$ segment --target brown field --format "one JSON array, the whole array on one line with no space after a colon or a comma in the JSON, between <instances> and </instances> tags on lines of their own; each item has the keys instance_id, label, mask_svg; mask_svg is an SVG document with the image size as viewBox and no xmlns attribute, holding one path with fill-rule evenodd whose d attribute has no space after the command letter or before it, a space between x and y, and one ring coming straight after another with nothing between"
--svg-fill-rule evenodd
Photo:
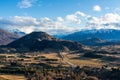
<instances>
[{"instance_id":1,"label":"brown field","mask_svg":"<svg viewBox=\"0 0 120 80\"><path fill-rule=\"evenodd\" d=\"M0 75L0 80L28 80L22 75Z\"/></svg>"},{"instance_id":2,"label":"brown field","mask_svg":"<svg viewBox=\"0 0 120 80\"><path fill-rule=\"evenodd\" d=\"M97 67L103 67L101 66L107 64L103 62L102 62L98 59L92 59L80 57L82 55L76 54L66 54L68 55L64 55L65 60L66 60L76 65L78 65L82 67L83 66Z\"/></svg>"},{"instance_id":3,"label":"brown field","mask_svg":"<svg viewBox=\"0 0 120 80\"><path fill-rule=\"evenodd\" d=\"M20 55L18 54L0 54L0 55L4 56L2 55L7 56L13 56L16 58L7 58L7 60L14 60L12 59L16 60L20 59L24 59L24 61L18 61L23 64L28 63L26 64L34 63L38 63L42 62L47 63L45 61L37 60L33 59L36 57L43 56L47 59L57 59L59 60L55 62L59 64L49 64L53 66L59 66L57 65L61 64L65 66L69 66L68 65L66 62L66 61L76 65L83 66L99 67L102 67L100 66L107 64L103 62L102 62L98 59L94 59L84 58L80 57L82 53L80 55L78 54L72 54L62 53L64 57L64 60L63 60L59 57L57 53L52 53L48 54L44 53L34 54L29 53L29 54L24 55L29 57L31 58L21 58L17 57Z\"/></svg>"},{"instance_id":4,"label":"brown field","mask_svg":"<svg viewBox=\"0 0 120 80\"><path fill-rule=\"evenodd\" d=\"M49 59L53 58L54 59L60 59L57 54L58 53L52 53L48 54L42 53L43 54L39 54L39 56L44 56Z\"/></svg>"},{"instance_id":5,"label":"brown field","mask_svg":"<svg viewBox=\"0 0 120 80\"><path fill-rule=\"evenodd\" d=\"M50 54L42 53L28 53L23 55L30 58L22 58L18 57L21 55L19 54L0 54L0 56L6 56L6 59L4 60L9 61L16 61L24 65L24 64L28 64L35 63L35 64L40 63L48 63L48 62L47 61L43 61L43 59L39 58L41 59L35 60L35 58L43 56L46 58L44 59L57 59L57 61L54 61L57 63L55 64L50 63L49 64L49 65L54 66L58 66L60 64L64 65L62 66L66 66L68 65L64 63L66 62L62 61L62 60L58 55L57 53L48 53ZM12 58L7 58L10 56L15 56ZM0 67L1 65L1 67L5 65L1 64ZM21 62L21 59L25 59L23 60ZM2 61L3 61L3 60L2 59Z\"/></svg>"},{"instance_id":6,"label":"brown field","mask_svg":"<svg viewBox=\"0 0 120 80\"><path fill-rule=\"evenodd\" d=\"M69 65L65 62L69 62L75 65L78 65L82 67L83 66L98 67L100 67L108 63L107 61L102 61L99 59L95 59L82 57L83 53L77 54L76 53L74 54L62 53L63 57L64 55L64 60L60 58L62 57L58 56L58 53L48 53L50 54L44 53L29 53L25 54L26 57L30 57L28 58L20 58L19 55L21 54L0 54L0 56L6 56L7 58L6 59L7 61L11 60L15 60L22 64L26 64L27 63L28 64L33 63L37 63L35 64L43 62L44 63L50 64L52 66L57 66L61 64L64 66L68 66ZM48 63L47 61L43 61L42 59L35 60L36 57L40 57L43 56L46 58L44 59L56 59L59 61L56 61L56 64ZM100 55L107 56L112 56L118 58L120 58L120 56L118 53L117 55L111 54L102 54ZM14 56L14 58L8 58L8 56ZM24 61L17 61L21 59L24 59ZM5 66L2 64L0 64L0 66Z\"/></svg>"}]
</instances>

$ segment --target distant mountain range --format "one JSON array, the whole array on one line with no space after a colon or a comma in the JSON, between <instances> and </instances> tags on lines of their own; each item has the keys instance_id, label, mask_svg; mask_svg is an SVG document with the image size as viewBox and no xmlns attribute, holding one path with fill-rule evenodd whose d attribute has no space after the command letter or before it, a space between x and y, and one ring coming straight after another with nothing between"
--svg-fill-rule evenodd
<instances>
[{"instance_id":1,"label":"distant mountain range","mask_svg":"<svg viewBox=\"0 0 120 80\"><path fill-rule=\"evenodd\" d=\"M0 30L0 45L6 45L11 42L19 38L20 36L17 35L13 33L11 33L5 30L1 29Z\"/></svg>"},{"instance_id":2,"label":"distant mountain range","mask_svg":"<svg viewBox=\"0 0 120 80\"><path fill-rule=\"evenodd\" d=\"M9 31L10 32L20 36L25 36L26 34L26 33L21 31L17 29L14 29Z\"/></svg>"},{"instance_id":3,"label":"distant mountain range","mask_svg":"<svg viewBox=\"0 0 120 80\"><path fill-rule=\"evenodd\" d=\"M77 32L64 36L61 37L62 39L76 41L81 43L85 45L92 46L96 46L111 45L120 44L120 30L108 29L101 29L99 30L84 30Z\"/></svg>"},{"instance_id":4,"label":"distant mountain range","mask_svg":"<svg viewBox=\"0 0 120 80\"><path fill-rule=\"evenodd\" d=\"M70 34L66 35L68 34L62 35L60 34L52 35L58 38L64 39L67 40L77 41L81 41L86 39L97 38L104 40L111 41L116 41L120 40L120 36L119 33L120 35L120 30L110 29L101 29L99 30L96 29L92 30L83 30ZM18 35L22 36L26 35L26 33L21 31L17 29L13 30L10 30L10 32L11 32Z\"/></svg>"},{"instance_id":5,"label":"distant mountain range","mask_svg":"<svg viewBox=\"0 0 120 80\"><path fill-rule=\"evenodd\" d=\"M105 40L114 41L118 40L116 41L120 40L120 30L108 29L101 29L99 30L84 30L70 34L66 36L63 36L62 39L68 40L79 41L90 38L99 38Z\"/></svg>"},{"instance_id":6,"label":"distant mountain range","mask_svg":"<svg viewBox=\"0 0 120 80\"><path fill-rule=\"evenodd\" d=\"M120 37L119 33L120 35L120 30L108 29L102 29L98 30L94 29L95 30L84 30L77 32L67 35L58 35L60 34L54 35L54 36L61 39L66 40L76 41L85 45L94 46L98 46L102 45L100 46L107 45L120 44ZM10 32L0 29L0 45L5 45L21 37L27 35L23 32L20 32L22 31L15 29L17 30L11 30ZM33 35L32 37L34 37Z\"/></svg>"}]
</instances>

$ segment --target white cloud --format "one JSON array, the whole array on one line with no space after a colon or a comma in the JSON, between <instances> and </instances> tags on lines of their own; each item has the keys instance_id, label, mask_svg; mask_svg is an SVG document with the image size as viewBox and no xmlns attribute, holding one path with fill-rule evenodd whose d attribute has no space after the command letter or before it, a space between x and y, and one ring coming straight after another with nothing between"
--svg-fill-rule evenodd
<instances>
[{"instance_id":1,"label":"white cloud","mask_svg":"<svg viewBox=\"0 0 120 80\"><path fill-rule=\"evenodd\" d=\"M61 17L57 17L57 21L62 22L65 20Z\"/></svg>"},{"instance_id":2,"label":"white cloud","mask_svg":"<svg viewBox=\"0 0 120 80\"><path fill-rule=\"evenodd\" d=\"M35 27L33 26L25 26L18 28L19 27L14 28L19 30L26 33L30 33L34 31L35 31ZM11 27L13 27L12 25Z\"/></svg>"},{"instance_id":3,"label":"white cloud","mask_svg":"<svg viewBox=\"0 0 120 80\"><path fill-rule=\"evenodd\" d=\"M85 13L78 11L74 13L76 14L74 15L79 15L83 17L87 16L86 15Z\"/></svg>"},{"instance_id":4,"label":"white cloud","mask_svg":"<svg viewBox=\"0 0 120 80\"><path fill-rule=\"evenodd\" d=\"M76 30L71 27L68 27L67 20L66 23L62 17L58 17L54 20L47 17L46 17L39 19L34 18L29 16L13 16L15 17L11 17L10 19L2 19L1 17L0 23L0 27L6 27L8 30L17 29L23 32L28 33L32 32L33 31L43 31L47 32L51 34L55 34L60 33L60 34L69 33L72 31L72 32Z\"/></svg>"},{"instance_id":5,"label":"white cloud","mask_svg":"<svg viewBox=\"0 0 120 80\"><path fill-rule=\"evenodd\" d=\"M72 14L73 15L67 15L66 18L67 21L79 24L81 23L81 21L76 15Z\"/></svg>"},{"instance_id":6,"label":"white cloud","mask_svg":"<svg viewBox=\"0 0 120 80\"><path fill-rule=\"evenodd\" d=\"M97 12L101 11L101 7L99 5L95 5L93 8L94 11L99 11Z\"/></svg>"},{"instance_id":7,"label":"white cloud","mask_svg":"<svg viewBox=\"0 0 120 80\"><path fill-rule=\"evenodd\" d=\"M98 17L92 17L88 18L88 24L91 28L98 29L120 29L120 15L115 13L108 13L103 16L101 17L96 18Z\"/></svg>"},{"instance_id":8,"label":"white cloud","mask_svg":"<svg viewBox=\"0 0 120 80\"><path fill-rule=\"evenodd\" d=\"M72 14L67 15L64 17L58 17L55 19L53 19L46 17L39 19L29 16L18 16L10 17L9 19L5 19L1 17L0 20L0 27L5 28L9 30L17 29L23 32L28 33L32 32L33 31L42 31L47 32L51 34L66 34L71 33L77 31L79 31L83 29L120 29L120 14L114 13L108 13L100 17L97 17L91 16L79 11L76 12Z\"/></svg>"},{"instance_id":9,"label":"white cloud","mask_svg":"<svg viewBox=\"0 0 120 80\"><path fill-rule=\"evenodd\" d=\"M21 8L28 8L33 6L33 4L38 0L20 0L22 1L18 3L18 6Z\"/></svg>"}]
</instances>

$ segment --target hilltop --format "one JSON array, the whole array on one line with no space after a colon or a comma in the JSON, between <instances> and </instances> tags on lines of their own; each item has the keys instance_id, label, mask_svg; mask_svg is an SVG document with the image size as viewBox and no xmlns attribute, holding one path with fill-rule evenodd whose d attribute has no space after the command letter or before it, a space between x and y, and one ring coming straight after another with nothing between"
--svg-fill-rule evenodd
<instances>
[{"instance_id":1,"label":"hilltop","mask_svg":"<svg viewBox=\"0 0 120 80\"><path fill-rule=\"evenodd\" d=\"M44 32L33 32L29 34L28 34L25 36L15 41L14 41L11 43L7 45L9 47L18 49L18 51L46 51L51 52L52 50L52 52L67 51L73 51L82 50L82 45L79 43L71 41L58 39Z\"/></svg>"}]
</instances>

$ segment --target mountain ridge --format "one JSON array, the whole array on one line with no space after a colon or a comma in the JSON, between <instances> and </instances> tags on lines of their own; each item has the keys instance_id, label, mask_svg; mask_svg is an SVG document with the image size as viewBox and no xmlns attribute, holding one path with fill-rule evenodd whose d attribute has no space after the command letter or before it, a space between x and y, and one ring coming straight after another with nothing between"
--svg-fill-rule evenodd
<instances>
[{"instance_id":1,"label":"mountain ridge","mask_svg":"<svg viewBox=\"0 0 120 80\"><path fill-rule=\"evenodd\" d=\"M112 41L116 40L120 40L120 36L117 34L120 34L120 30L110 29L102 29L98 30L94 29L95 30L84 30L73 33L66 36L63 36L62 39L69 40L78 41L83 40L89 38L97 38L95 37L105 40L110 40L108 41L114 40Z\"/></svg>"}]
</instances>

